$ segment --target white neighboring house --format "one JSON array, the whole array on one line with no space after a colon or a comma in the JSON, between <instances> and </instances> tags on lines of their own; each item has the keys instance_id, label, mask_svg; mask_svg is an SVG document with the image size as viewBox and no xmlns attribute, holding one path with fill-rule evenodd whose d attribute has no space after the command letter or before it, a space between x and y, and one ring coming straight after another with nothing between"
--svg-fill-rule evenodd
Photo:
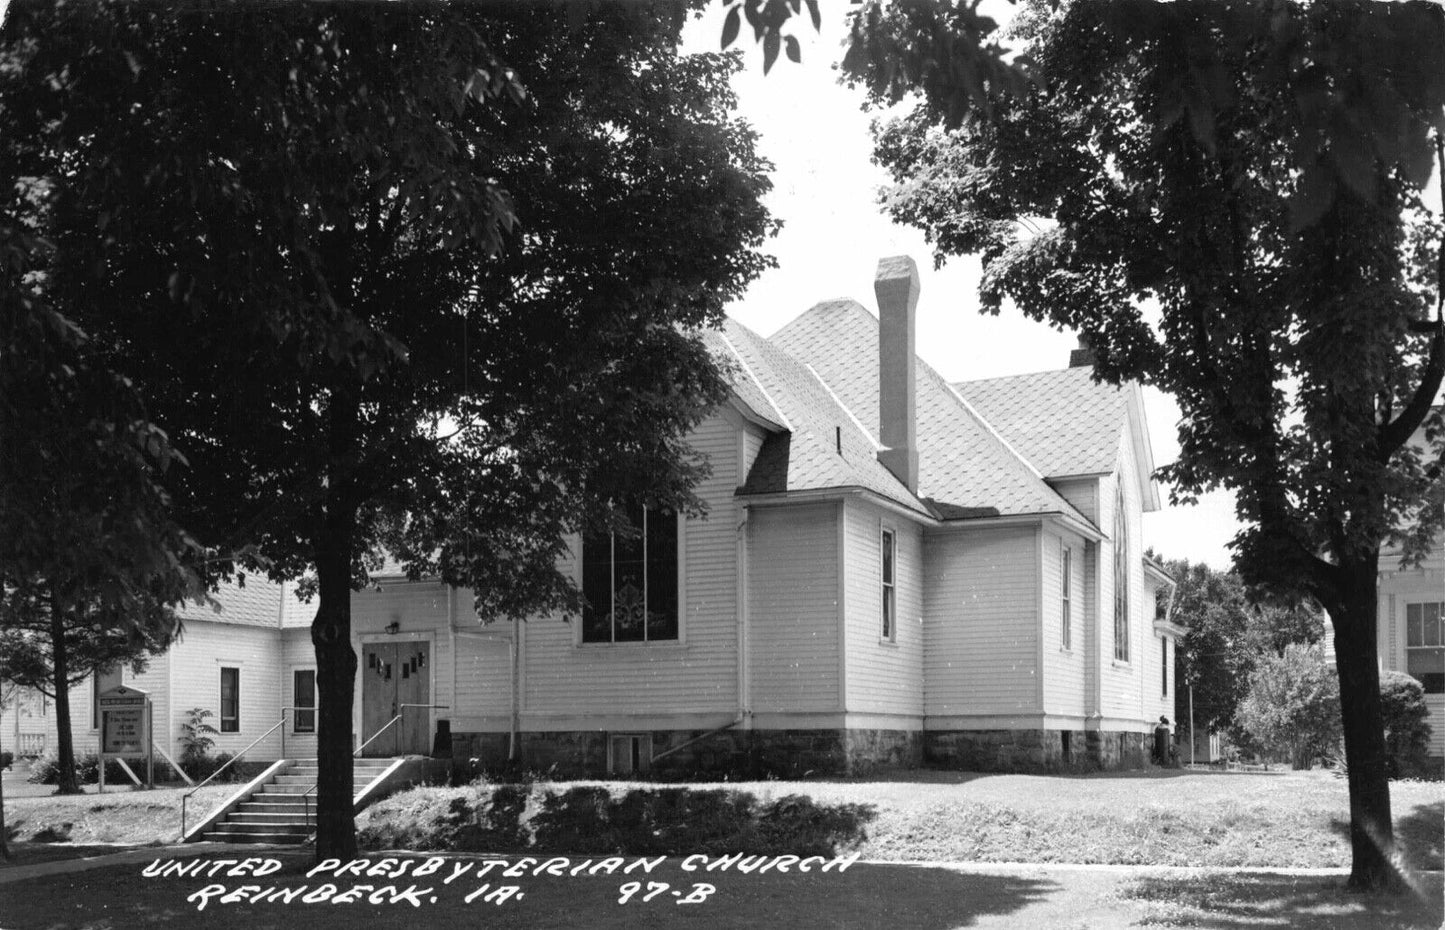
<instances>
[{"instance_id":1,"label":"white neighboring house","mask_svg":"<svg viewBox=\"0 0 1445 930\"><path fill-rule=\"evenodd\" d=\"M1381 668L1405 671L1423 683L1432 731L1429 753L1436 766L1445 765L1445 539L1437 539L1429 555L1419 566L1409 569L1400 569L1400 550L1382 551L1379 562L1377 645ZM1411 441L1421 448L1426 446L1423 429Z\"/></svg>"},{"instance_id":2,"label":"white neighboring house","mask_svg":"<svg viewBox=\"0 0 1445 930\"><path fill-rule=\"evenodd\" d=\"M1155 721L1174 712L1174 648L1183 631L1155 610L1157 592L1173 580L1143 555L1142 514L1160 506L1140 390L1093 383L1087 351L1074 352L1070 368L950 385L915 354L916 270L909 258L879 264L879 317L849 299L820 303L767 340L732 320L705 338L732 371L732 396L689 436L713 470L697 491L709 508L702 520L649 511L643 540L574 539L565 565L591 605L580 619L540 616L518 624L480 622L468 592L386 570L352 600L353 645L359 658L353 732L358 746L399 713L403 719L366 747L365 755L426 754L449 739L453 755L595 774L639 771L803 774L921 763L983 771L1144 765ZM239 718L217 747L234 752L271 726L314 680L307 612L287 591L254 583L223 617L189 616L185 640L129 684L152 691L173 747L184 708L201 706ZM287 721L287 756L314 755L314 739L295 716ZM257 760L278 756L275 740L248 755Z\"/></svg>"}]
</instances>

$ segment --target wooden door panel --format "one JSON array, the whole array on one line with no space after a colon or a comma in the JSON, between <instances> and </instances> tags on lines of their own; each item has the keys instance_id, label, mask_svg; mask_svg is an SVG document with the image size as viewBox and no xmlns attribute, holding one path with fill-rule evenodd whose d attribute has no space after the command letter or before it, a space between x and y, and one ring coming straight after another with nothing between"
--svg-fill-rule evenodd
<instances>
[{"instance_id":1,"label":"wooden door panel","mask_svg":"<svg viewBox=\"0 0 1445 930\"><path fill-rule=\"evenodd\" d=\"M397 646L393 643L374 643L363 646L361 671L363 678L363 722L361 740L369 739L396 714L398 687ZM362 750L363 757L388 757L396 755L399 738L395 724Z\"/></svg>"},{"instance_id":2,"label":"wooden door panel","mask_svg":"<svg viewBox=\"0 0 1445 930\"><path fill-rule=\"evenodd\" d=\"M397 679L397 700L399 713L401 705L425 705L431 703L429 685L431 670L430 644L425 642L397 643L397 667L400 673ZM425 707L413 706L405 708L405 714L400 724L399 753L430 754L430 710Z\"/></svg>"}]
</instances>

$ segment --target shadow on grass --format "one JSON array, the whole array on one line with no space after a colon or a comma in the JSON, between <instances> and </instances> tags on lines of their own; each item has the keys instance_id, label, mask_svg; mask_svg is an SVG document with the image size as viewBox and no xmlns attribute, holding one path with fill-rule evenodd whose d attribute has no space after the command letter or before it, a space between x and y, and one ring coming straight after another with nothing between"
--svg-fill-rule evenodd
<instances>
[{"instance_id":1,"label":"shadow on grass","mask_svg":"<svg viewBox=\"0 0 1445 930\"><path fill-rule=\"evenodd\" d=\"M1117 894L1140 908L1139 926L1183 926L1213 930L1285 925L1293 930L1386 930L1393 928L1439 928L1442 920L1441 877L1437 874L1416 877L1420 886L1417 891L1396 896L1355 894L1345 890L1343 878L1260 875L1218 875L1185 878L1153 877L1126 883Z\"/></svg>"},{"instance_id":2,"label":"shadow on grass","mask_svg":"<svg viewBox=\"0 0 1445 930\"><path fill-rule=\"evenodd\" d=\"M679 907L679 898L666 891L645 902L637 895L620 905L619 889L631 876L507 878L525 894L500 906L464 900L484 879L465 878L447 886L436 881L436 900L420 907L355 902L343 906L266 903L221 905L214 902L201 914L185 898L215 879L136 881L140 866L112 867L27 882L27 893L4 905L5 927L69 930L95 926L102 917L113 926L192 927L199 923L257 930L282 926L350 930L363 925L369 930L486 925L490 930L548 930L583 926L600 930L629 930L636 927L706 930L767 927L840 928L892 927L913 930L953 930L1012 915L1060 891L1057 884L1040 878L963 874L944 869L896 865L854 865L844 873L701 873L680 871L680 859L672 859L643 878L689 893L698 881L716 886L701 904ZM322 879L304 877L311 862L294 860L262 883L281 887L316 886ZM353 879L335 880L344 890Z\"/></svg>"},{"instance_id":3,"label":"shadow on grass","mask_svg":"<svg viewBox=\"0 0 1445 930\"><path fill-rule=\"evenodd\" d=\"M1445 827L1445 811L1437 804L1416 804L1407 814L1397 814L1395 818L1395 838L1408 868L1418 870L1440 870L1445 863ZM1350 840L1350 827L1348 818L1331 817L1330 828L1343 839L1348 847Z\"/></svg>"}]
</instances>

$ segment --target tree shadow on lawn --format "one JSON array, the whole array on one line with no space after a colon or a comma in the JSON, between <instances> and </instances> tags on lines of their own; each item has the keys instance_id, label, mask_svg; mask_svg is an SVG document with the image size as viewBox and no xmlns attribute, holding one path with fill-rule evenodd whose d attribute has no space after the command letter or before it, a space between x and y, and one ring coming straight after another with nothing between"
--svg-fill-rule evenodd
<instances>
[{"instance_id":1,"label":"tree shadow on lawn","mask_svg":"<svg viewBox=\"0 0 1445 930\"><path fill-rule=\"evenodd\" d=\"M490 930L547 930L584 926L598 930L631 930L638 927L701 930L768 927L836 928L895 927L916 930L952 930L1015 914L1058 893L1059 884L1036 877L969 874L923 866L855 864L842 873L790 873L683 872L676 857L641 878L643 888L619 904L620 887L638 877L618 874L574 877L464 878L449 886L434 880L436 901L422 905L351 903L346 904L210 903L202 913L185 898L213 881L236 887L256 879L211 879L137 880L140 866L111 867L74 875L48 877L27 883L27 892L0 908L5 928L67 930L100 926L98 918L111 926L186 927L206 924L254 930L303 925L310 930L351 930L363 924L369 930L410 930L421 923L437 927L486 925ZM325 876L306 879L309 860L291 860L285 869L262 880L262 885L317 887ZM499 905L464 899L485 881L517 884L525 894ZM672 888L687 896L700 881L716 887L701 903L682 907ZM1056 926L1070 915L1062 900L1052 914L1029 922L1039 926ZM643 902L648 882L668 883L670 888ZM343 890L358 879L334 879Z\"/></svg>"},{"instance_id":2,"label":"tree shadow on lawn","mask_svg":"<svg viewBox=\"0 0 1445 930\"><path fill-rule=\"evenodd\" d=\"M1442 920L1440 874L1416 875L1417 890L1397 896L1351 893L1344 888L1344 877L1218 874L1205 876L1144 878L1123 885L1116 894L1142 908L1137 926L1183 926L1207 930L1283 926L1298 930L1388 930L1392 928L1439 928Z\"/></svg>"},{"instance_id":3,"label":"tree shadow on lawn","mask_svg":"<svg viewBox=\"0 0 1445 930\"><path fill-rule=\"evenodd\" d=\"M1440 870L1445 863L1445 827L1445 810L1438 804L1416 804L1407 814L1395 816L1395 836L1407 867L1413 869ZM1342 837L1348 844L1351 837L1348 818L1332 817L1330 825L1331 829Z\"/></svg>"}]
</instances>

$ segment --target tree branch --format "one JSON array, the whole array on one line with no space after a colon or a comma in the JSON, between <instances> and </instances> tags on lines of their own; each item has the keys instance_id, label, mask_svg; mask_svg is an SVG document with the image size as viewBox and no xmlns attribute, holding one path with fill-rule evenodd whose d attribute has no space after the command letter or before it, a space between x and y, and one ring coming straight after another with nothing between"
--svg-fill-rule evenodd
<instances>
[{"instance_id":1,"label":"tree branch","mask_svg":"<svg viewBox=\"0 0 1445 930\"><path fill-rule=\"evenodd\" d=\"M1430 354L1419 384L1413 396L1398 417L1380 427L1377 434L1376 460L1383 464L1388 462L1391 456L1406 443L1427 417L1445 379L1445 324L1438 320L1433 325L1434 335L1431 341Z\"/></svg>"}]
</instances>

